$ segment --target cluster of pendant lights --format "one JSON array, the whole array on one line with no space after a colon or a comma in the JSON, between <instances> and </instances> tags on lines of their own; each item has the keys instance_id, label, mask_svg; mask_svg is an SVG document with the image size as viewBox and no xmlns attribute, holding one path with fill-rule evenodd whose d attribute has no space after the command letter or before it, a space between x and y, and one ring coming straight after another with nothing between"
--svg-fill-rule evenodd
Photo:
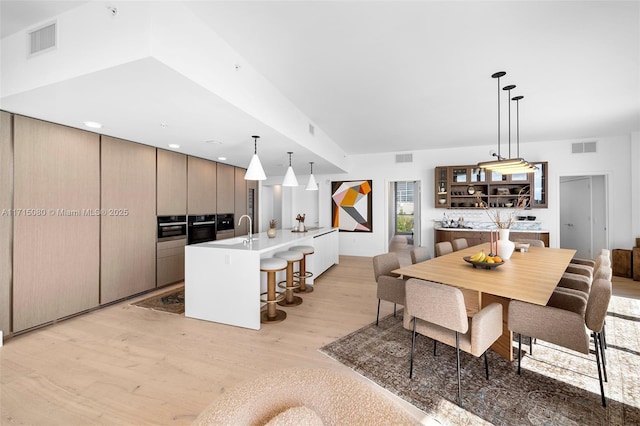
<instances>
[{"instance_id":1,"label":"cluster of pendant lights","mask_svg":"<svg viewBox=\"0 0 640 426\"><path fill-rule=\"evenodd\" d=\"M501 156L500 132L501 128L500 123L500 78L507 74L503 71L493 73L491 77L497 79L498 83L498 152L493 154L498 160L478 163L478 167L501 173L502 174L529 173L537 170L537 167L520 157L519 148L519 101L523 99L523 96L516 96L511 99L511 91L517 86L513 85L508 85L502 88L503 91L507 91L509 102L509 118L508 122L509 150L508 158ZM511 158L511 101L516 101L517 127L517 152L516 157Z\"/></svg>"},{"instance_id":2,"label":"cluster of pendant lights","mask_svg":"<svg viewBox=\"0 0 640 426\"><path fill-rule=\"evenodd\" d=\"M265 180L266 176L257 153L257 141L261 136L254 136L254 153L245 174L245 180ZM284 178L282 185L289 187L298 187L298 182L292 167L291 160L292 152L288 152L289 158L289 165ZM310 162L310 175L306 190L318 190L318 186L313 173L313 166L314 162Z\"/></svg>"}]
</instances>

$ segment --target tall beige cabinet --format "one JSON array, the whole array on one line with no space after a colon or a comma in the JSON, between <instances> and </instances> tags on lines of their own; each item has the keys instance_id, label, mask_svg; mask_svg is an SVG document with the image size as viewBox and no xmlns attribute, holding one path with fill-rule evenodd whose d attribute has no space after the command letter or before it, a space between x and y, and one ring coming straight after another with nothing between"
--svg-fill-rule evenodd
<instances>
[{"instance_id":1,"label":"tall beige cabinet","mask_svg":"<svg viewBox=\"0 0 640 426\"><path fill-rule=\"evenodd\" d=\"M157 149L157 216L186 215L187 205L187 156L183 154L161 149Z\"/></svg>"},{"instance_id":2,"label":"tall beige cabinet","mask_svg":"<svg viewBox=\"0 0 640 426\"><path fill-rule=\"evenodd\" d=\"M215 214L217 202L216 198L217 178L218 164L214 162L195 157L188 156L188 179L187 183L188 189L188 215L206 215Z\"/></svg>"},{"instance_id":3,"label":"tall beige cabinet","mask_svg":"<svg viewBox=\"0 0 640 426\"><path fill-rule=\"evenodd\" d=\"M217 213L224 214L234 213L235 209L234 193L235 179L235 167L226 164L218 163L217 168Z\"/></svg>"},{"instance_id":4,"label":"tall beige cabinet","mask_svg":"<svg viewBox=\"0 0 640 426\"><path fill-rule=\"evenodd\" d=\"M234 168L234 176L235 180L234 189L235 194L234 197L234 212L236 224L235 229L235 236L242 236L248 234L248 222L244 218L242 225L238 226L237 224L241 216L247 214L248 199L247 190L247 182L244 178L246 171L246 169Z\"/></svg>"},{"instance_id":5,"label":"tall beige cabinet","mask_svg":"<svg viewBox=\"0 0 640 426\"><path fill-rule=\"evenodd\" d=\"M98 305L99 273L99 247L100 217L91 213L100 209L100 140L97 134L14 115L14 208L21 213L13 216L13 331L17 332L94 307Z\"/></svg>"},{"instance_id":6,"label":"tall beige cabinet","mask_svg":"<svg viewBox=\"0 0 640 426\"><path fill-rule=\"evenodd\" d=\"M154 288L156 283L156 149L152 147L104 136L102 136L101 151L101 192L103 213L101 223L101 273L100 302L104 304Z\"/></svg>"},{"instance_id":7,"label":"tall beige cabinet","mask_svg":"<svg viewBox=\"0 0 640 426\"><path fill-rule=\"evenodd\" d=\"M5 336L10 333L11 310L11 284L12 272L11 261L12 229L13 225L12 216L12 185L13 171L12 167L13 159L13 120L10 114L0 111L0 237L0 328Z\"/></svg>"}]
</instances>

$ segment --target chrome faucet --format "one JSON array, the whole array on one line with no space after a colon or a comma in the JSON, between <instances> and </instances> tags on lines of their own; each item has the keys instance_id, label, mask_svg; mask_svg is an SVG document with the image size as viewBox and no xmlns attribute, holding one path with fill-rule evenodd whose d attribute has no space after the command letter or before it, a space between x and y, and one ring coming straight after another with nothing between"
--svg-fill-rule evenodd
<instances>
[{"instance_id":1,"label":"chrome faucet","mask_svg":"<svg viewBox=\"0 0 640 426\"><path fill-rule=\"evenodd\" d=\"M251 217L245 214L246 215L242 215L239 219L238 226L240 226L243 218L247 218L249 222L249 224L248 239L244 241L251 244L252 240L252 221Z\"/></svg>"}]
</instances>

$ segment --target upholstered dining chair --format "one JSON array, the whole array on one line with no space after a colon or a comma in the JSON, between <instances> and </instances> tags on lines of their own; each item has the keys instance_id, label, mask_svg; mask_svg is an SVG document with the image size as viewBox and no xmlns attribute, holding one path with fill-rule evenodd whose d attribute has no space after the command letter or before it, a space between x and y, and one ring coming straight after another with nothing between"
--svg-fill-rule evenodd
<instances>
[{"instance_id":1,"label":"upholstered dining chair","mask_svg":"<svg viewBox=\"0 0 640 426\"><path fill-rule=\"evenodd\" d=\"M453 247L450 241L443 241L445 242L440 242L435 244L435 256L438 257L453 252Z\"/></svg>"},{"instance_id":2,"label":"upholstered dining chair","mask_svg":"<svg viewBox=\"0 0 640 426\"><path fill-rule=\"evenodd\" d=\"M425 247L414 247L416 248L410 250L410 255L412 264L414 264L422 262L431 259L431 256L429 250Z\"/></svg>"},{"instance_id":3,"label":"upholstered dining chair","mask_svg":"<svg viewBox=\"0 0 640 426\"><path fill-rule=\"evenodd\" d=\"M457 238L459 239L455 239L452 241L452 245L453 251L458 251L468 247L468 243L466 239L467 238Z\"/></svg>"},{"instance_id":4,"label":"upholstered dining chair","mask_svg":"<svg viewBox=\"0 0 640 426\"><path fill-rule=\"evenodd\" d=\"M512 300L509 304L509 314L508 327L513 332L518 333L518 374L521 374L521 344L523 335L533 337L586 354L590 354L590 340L589 329L593 339L601 393L601 403L606 408L603 380L607 381L603 339L601 335L611 295L611 281L598 279L593 282L587 302L579 296L574 299L574 309L562 309L550 306L543 306Z\"/></svg>"},{"instance_id":5,"label":"upholstered dining chair","mask_svg":"<svg viewBox=\"0 0 640 426\"><path fill-rule=\"evenodd\" d=\"M456 348L456 357L458 381L458 405L462 406L460 375L460 349L476 357L484 355L485 371L488 380L489 375L486 351L502 335L502 306L497 303L492 303L481 310L471 318L468 319L462 291L455 287L428 281L412 278L406 282L406 303L403 324L404 328L412 331L412 344L409 377L413 377L413 362L415 347L416 334L420 334L430 338Z\"/></svg>"},{"instance_id":6,"label":"upholstered dining chair","mask_svg":"<svg viewBox=\"0 0 640 426\"><path fill-rule=\"evenodd\" d=\"M394 303L394 316L396 316L396 310L397 304L405 305L405 286L406 280L402 279L400 275L390 272L401 267L396 253L392 252L379 255L373 257L373 266L375 279L377 283L377 295L378 301L376 323L377 326L379 322L380 304L382 300L388 301Z\"/></svg>"},{"instance_id":7,"label":"upholstered dining chair","mask_svg":"<svg viewBox=\"0 0 640 426\"><path fill-rule=\"evenodd\" d=\"M526 243L533 247L545 247L544 241L537 239L515 239L514 242L521 243Z\"/></svg>"}]
</instances>

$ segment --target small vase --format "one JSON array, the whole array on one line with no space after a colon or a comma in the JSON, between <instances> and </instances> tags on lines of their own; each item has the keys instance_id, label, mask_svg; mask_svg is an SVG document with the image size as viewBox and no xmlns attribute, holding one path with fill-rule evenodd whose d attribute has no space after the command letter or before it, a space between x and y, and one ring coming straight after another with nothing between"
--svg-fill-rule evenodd
<instances>
[{"instance_id":1,"label":"small vase","mask_svg":"<svg viewBox=\"0 0 640 426\"><path fill-rule=\"evenodd\" d=\"M515 248L515 243L509 240L509 236L510 230L508 229L499 229L499 238L497 242L497 253L500 258L504 260L509 260Z\"/></svg>"},{"instance_id":2,"label":"small vase","mask_svg":"<svg viewBox=\"0 0 640 426\"><path fill-rule=\"evenodd\" d=\"M273 238L276 237L276 229L274 228L269 228L267 232L267 234L269 238Z\"/></svg>"},{"instance_id":3,"label":"small vase","mask_svg":"<svg viewBox=\"0 0 640 426\"><path fill-rule=\"evenodd\" d=\"M298 232L305 232L305 227L303 222L300 222L298 226Z\"/></svg>"}]
</instances>

